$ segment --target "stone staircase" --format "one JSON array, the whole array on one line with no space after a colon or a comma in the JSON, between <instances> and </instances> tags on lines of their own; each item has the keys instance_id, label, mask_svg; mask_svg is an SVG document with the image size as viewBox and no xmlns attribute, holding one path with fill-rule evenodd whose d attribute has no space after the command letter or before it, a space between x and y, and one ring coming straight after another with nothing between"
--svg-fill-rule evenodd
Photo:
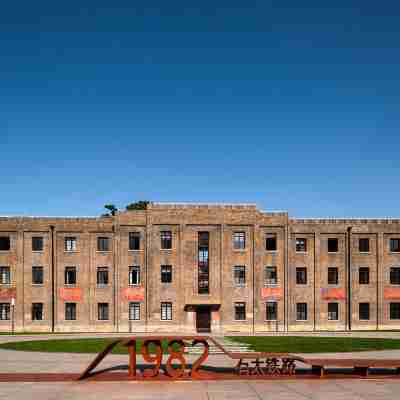
<instances>
[{"instance_id":1,"label":"stone staircase","mask_svg":"<svg viewBox=\"0 0 400 400\"><path fill-rule=\"evenodd\" d=\"M215 337L215 340L224 347L226 351L233 352L247 352L251 351L249 345L236 342L230 340L225 337ZM200 345L194 346L188 345L186 348L185 353L191 355L199 355L203 353L203 346L199 344ZM210 345L209 350L209 354L225 354L220 349L213 344L214 343L209 342Z\"/></svg>"}]
</instances>

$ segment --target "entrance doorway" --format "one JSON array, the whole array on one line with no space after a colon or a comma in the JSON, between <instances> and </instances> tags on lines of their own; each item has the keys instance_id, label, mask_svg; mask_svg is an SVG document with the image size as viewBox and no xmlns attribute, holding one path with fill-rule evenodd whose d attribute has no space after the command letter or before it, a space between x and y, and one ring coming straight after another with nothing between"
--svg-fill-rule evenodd
<instances>
[{"instance_id":1,"label":"entrance doorway","mask_svg":"<svg viewBox=\"0 0 400 400\"><path fill-rule=\"evenodd\" d=\"M206 306L202 306L204 307L197 307L196 310L196 326L197 332L211 332L211 308Z\"/></svg>"}]
</instances>

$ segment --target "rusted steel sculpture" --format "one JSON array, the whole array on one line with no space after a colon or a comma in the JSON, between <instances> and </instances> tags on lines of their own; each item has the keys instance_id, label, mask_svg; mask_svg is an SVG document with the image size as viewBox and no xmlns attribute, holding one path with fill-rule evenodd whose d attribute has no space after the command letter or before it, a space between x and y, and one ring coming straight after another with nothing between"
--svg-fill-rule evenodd
<instances>
[{"instance_id":1,"label":"rusted steel sculpture","mask_svg":"<svg viewBox=\"0 0 400 400\"><path fill-rule=\"evenodd\" d=\"M286 353L275 353L277 354L255 352L241 353L235 353L229 352L214 339L210 337L198 336L148 336L144 337L134 337L130 339L119 339L112 342L100 353L80 376L79 379L85 379L92 375L92 372L118 343L128 347L129 360L128 375L133 379L140 376L141 380L155 378L161 375L174 379L184 378L189 379L198 379L212 377L207 373L199 371L201 367L207 359L209 354L209 343L212 343L230 358L238 360L238 364L234 370L235 375L254 375L258 376L269 375L293 375L295 371L295 364L296 358ZM185 358L185 349L188 344L192 346L203 345L203 353L189 366ZM138 341L142 342L141 353L143 360L153 366L145 368L142 373L137 370L137 357L136 346ZM164 354L162 343L166 343L167 354ZM162 369L162 363L164 355L167 359Z\"/></svg>"}]
</instances>

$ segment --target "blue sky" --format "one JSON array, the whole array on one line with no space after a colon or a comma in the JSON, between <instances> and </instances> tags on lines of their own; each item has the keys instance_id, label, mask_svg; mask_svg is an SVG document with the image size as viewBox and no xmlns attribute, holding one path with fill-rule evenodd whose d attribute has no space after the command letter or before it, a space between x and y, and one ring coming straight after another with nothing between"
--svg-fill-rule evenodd
<instances>
[{"instance_id":1,"label":"blue sky","mask_svg":"<svg viewBox=\"0 0 400 400\"><path fill-rule=\"evenodd\" d=\"M112 202L121 207L135 200L219 202L251 202L266 210L286 210L295 217L400 217L399 153L400 145L400 50L400 3L342 0L331 2L290 0L270 1L109 1L49 2L14 1L3 4L0 14L0 215L99 215L104 204Z\"/></svg>"}]
</instances>

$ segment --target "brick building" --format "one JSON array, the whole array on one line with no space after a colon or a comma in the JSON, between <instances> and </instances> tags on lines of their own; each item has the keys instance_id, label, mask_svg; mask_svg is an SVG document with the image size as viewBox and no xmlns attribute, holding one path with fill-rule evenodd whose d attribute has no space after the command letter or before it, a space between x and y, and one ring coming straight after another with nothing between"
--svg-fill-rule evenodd
<instances>
[{"instance_id":1,"label":"brick building","mask_svg":"<svg viewBox=\"0 0 400 400\"><path fill-rule=\"evenodd\" d=\"M0 217L0 331L9 331L14 327L16 331L149 332L154 331L190 333L205 331L216 333L242 332L247 333L272 331L371 330L400 329L400 219L291 219L286 212L262 212L253 205L187 205L154 203L145 211L125 211L113 217L87 218L56 218Z\"/></svg>"}]
</instances>

